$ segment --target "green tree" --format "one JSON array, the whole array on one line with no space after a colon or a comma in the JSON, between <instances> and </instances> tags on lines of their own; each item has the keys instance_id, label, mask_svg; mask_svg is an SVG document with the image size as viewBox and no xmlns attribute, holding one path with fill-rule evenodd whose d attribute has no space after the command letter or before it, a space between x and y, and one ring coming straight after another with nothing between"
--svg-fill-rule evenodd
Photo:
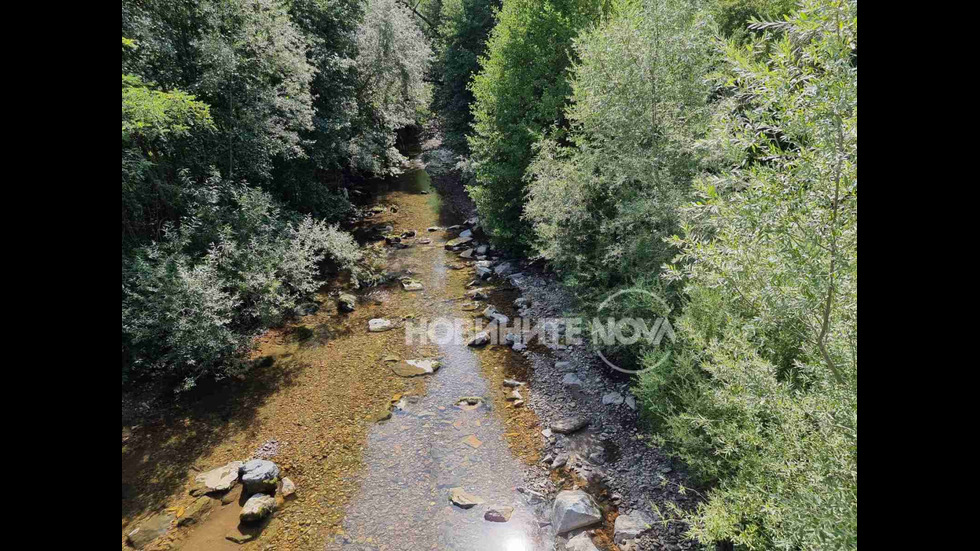
<instances>
[{"instance_id":1,"label":"green tree","mask_svg":"<svg viewBox=\"0 0 980 551\"><path fill-rule=\"evenodd\" d=\"M682 234L671 242L682 250L667 275L685 284L691 298L677 326L684 347L673 359L643 374L638 392L645 409L660 428L662 438L713 488L691 518L691 534L704 543L727 539L744 549L857 549L857 71L857 6L854 0L807 0L787 22L756 25L765 34L744 47L731 43L726 50L729 67L723 82L731 93L721 103L706 147L719 153L717 169L697 181L698 200L682 209Z\"/></svg>"},{"instance_id":2,"label":"green tree","mask_svg":"<svg viewBox=\"0 0 980 551\"><path fill-rule=\"evenodd\" d=\"M474 78L472 89L475 99L472 109L475 122L469 141L476 167L477 184L467 188L478 208L482 225L498 245L513 249L526 248L532 233L521 219L525 200L525 171L532 159L532 146L547 128L566 126L561 116L571 90L566 73L569 66L572 41L579 31L598 21L602 14L604 2L600 0L505 0L487 46L487 55L481 59L481 72Z\"/></svg>"},{"instance_id":3,"label":"green tree","mask_svg":"<svg viewBox=\"0 0 980 551\"><path fill-rule=\"evenodd\" d=\"M680 0L624 0L613 4L613 14L601 25L581 35L575 42L576 63L571 70L572 100L564 114L570 125L564 144L552 139L543 140L529 170L528 201L523 218L533 224L536 251L553 263L571 286L581 292L606 293L611 288L660 274L660 267L677 252L663 241L678 230L677 207L690 197L691 183L700 166L696 140L706 135L710 118L708 100L711 89L705 80L715 62L712 21L699 12L699 3Z\"/></svg>"},{"instance_id":4,"label":"green tree","mask_svg":"<svg viewBox=\"0 0 980 551\"><path fill-rule=\"evenodd\" d=\"M435 110L439 113L446 143L450 147L461 152L469 152L465 136L470 130L473 120L471 108L474 98L470 86L473 76L480 70L479 57L484 55L488 36L496 21L495 12L500 6L500 0L444 0L441 7L440 46L437 56L436 72L441 83L435 90L434 102Z\"/></svg>"}]
</instances>

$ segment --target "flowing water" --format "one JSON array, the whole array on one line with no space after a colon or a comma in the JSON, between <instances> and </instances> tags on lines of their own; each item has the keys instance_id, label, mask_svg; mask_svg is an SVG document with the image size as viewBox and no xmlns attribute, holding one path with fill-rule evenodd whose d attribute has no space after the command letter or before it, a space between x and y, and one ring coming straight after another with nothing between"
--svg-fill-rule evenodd
<instances>
[{"instance_id":1,"label":"flowing water","mask_svg":"<svg viewBox=\"0 0 980 551\"><path fill-rule=\"evenodd\" d=\"M443 367L427 377L425 394L401 399L389 420L379 422L370 431L357 484L359 489L347 507L342 534L327 542L327 549L363 550L408 549L527 551L552 548L548 528L539 528L543 504L533 504L517 489L522 485L525 466L507 443L504 417L494 410L493 390L480 361L495 361L496 356L467 347L464 340L437 345ZM426 232L426 226L460 223L460 215L447 208L431 188L427 173L416 168L378 188L378 202L398 205L400 209L415 209L412 221L418 228L395 227L395 233L416 228L419 237L433 240L429 246L418 245L389 253L389 270L405 272L423 284L421 319L471 317L474 313L462 311L462 296L471 270L453 270L448 266L459 262L454 252L444 250L445 242L455 237L455 232ZM485 501L469 509L460 508L449 501L449 490L459 487ZM489 507L514 507L509 522L493 522L483 519ZM485 397L477 407L455 405L464 396Z\"/></svg>"}]
</instances>

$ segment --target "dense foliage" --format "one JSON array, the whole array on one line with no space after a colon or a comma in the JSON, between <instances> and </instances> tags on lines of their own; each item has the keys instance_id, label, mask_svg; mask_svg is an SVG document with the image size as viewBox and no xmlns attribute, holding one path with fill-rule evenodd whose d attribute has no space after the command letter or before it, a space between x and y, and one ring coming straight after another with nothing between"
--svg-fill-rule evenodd
<instances>
[{"instance_id":1,"label":"dense foliage","mask_svg":"<svg viewBox=\"0 0 980 551\"><path fill-rule=\"evenodd\" d=\"M505 0L487 45L487 55L481 59L481 71L474 79L472 89L475 99L472 109L475 120L469 142L476 165L477 184L469 190L479 210L482 225L499 245L509 248L522 248L530 241L531 233L525 222L521 220L526 190L524 174L532 158L532 146L543 133L553 127L563 128L562 113L571 90L566 77L572 41L578 32L599 20L604 4L599 0Z\"/></svg>"},{"instance_id":2,"label":"dense foliage","mask_svg":"<svg viewBox=\"0 0 980 551\"><path fill-rule=\"evenodd\" d=\"M745 47L727 46L729 96L720 103L706 146L720 153L719 172L705 174L697 183L698 200L681 209L683 232L671 242L682 249L667 275L685 283L689 301L678 324L683 348L678 357L642 374L640 394L663 439L704 479L716 485L693 518L692 534L704 542L727 539L745 548L856 548L857 496L857 134L856 3L845 0L809 0L788 22L758 26L766 35ZM755 52L772 51L761 59Z\"/></svg>"},{"instance_id":3,"label":"dense foliage","mask_svg":"<svg viewBox=\"0 0 980 551\"><path fill-rule=\"evenodd\" d=\"M436 69L441 84L435 91L434 108L441 117L445 143L454 149L464 152L469 151L465 136L469 132L473 119L470 107L474 99L470 86L473 77L480 70L479 58L484 55L487 38L496 21L494 13L500 6L500 0L445 0L441 3L438 59Z\"/></svg>"},{"instance_id":4,"label":"dense foliage","mask_svg":"<svg viewBox=\"0 0 980 551\"><path fill-rule=\"evenodd\" d=\"M428 107L431 90L423 81L432 53L410 10L393 0L201 0L128 0L122 4L122 151L123 381L132 385L158 381L186 388L202 377L221 377L241 369L243 355L256 331L281 322L298 302L309 299L328 272L343 271L354 281L375 277L350 237L331 225L350 211L345 186L352 177L391 174L403 159L394 147L397 129L415 124Z\"/></svg>"},{"instance_id":5,"label":"dense foliage","mask_svg":"<svg viewBox=\"0 0 980 551\"><path fill-rule=\"evenodd\" d=\"M680 0L641 2L630 0L614 3L615 15L575 40L576 63L570 75L572 96L564 117L571 123L564 145L553 139L542 140L529 172L529 197L524 216L534 227L536 251L555 265L574 289L605 291L646 274L655 275L674 252L663 240L678 230L676 208L690 196L691 182L699 166L695 140L707 134L709 87L704 78L714 59L711 44L714 30L709 19L698 13L698 3Z\"/></svg>"}]
</instances>

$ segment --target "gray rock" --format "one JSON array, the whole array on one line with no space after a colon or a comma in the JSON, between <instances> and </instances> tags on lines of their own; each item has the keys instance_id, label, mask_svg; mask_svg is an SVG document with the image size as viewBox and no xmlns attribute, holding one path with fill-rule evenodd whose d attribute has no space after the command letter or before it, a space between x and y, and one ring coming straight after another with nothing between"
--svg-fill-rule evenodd
<instances>
[{"instance_id":1,"label":"gray rock","mask_svg":"<svg viewBox=\"0 0 980 551\"><path fill-rule=\"evenodd\" d=\"M580 388L584 387L584 382L574 373L568 373L563 377L562 382L563 386L571 388Z\"/></svg>"},{"instance_id":2,"label":"gray rock","mask_svg":"<svg viewBox=\"0 0 980 551\"><path fill-rule=\"evenodd\" d=\"M258 493L251 496L245 503L240 513L240 520L243 522L252 522L260 520L266 517L274 511L276 507L276 499L268 494Z\"/></svg>"},{"instance_id":3,"label":"gray rock","mask_svg":"<svg viewBox=\"0 0 980 551\"><path fill-rule=\"evenodd\" d=\"M582 417L573 417L560 420L552 425L551 428L555 433L564 434L570 434L588 426L590 422L589 419Z\"/></svg>"},{"instance_id":4,"label":"gray rock","mask_svg":"<svg viewBox=\"0 0 980 551\"><path fill-rule=\"evenodd\" d=\"M280 472L279 468L274 462L261 459L254 459L245 463L241 468L240 473L242 482L246 490L249 494L275 490Z\"/></svg>"},{"instance_id":5,"label":"gray rock","mask_svg":"<svg viewBox=\"0 0 980 551\"><path fill-rule=\"evenodd\" d=\"M338 309L342 312L353 312L355 309L357 300L355 295L345 293L338 296Z\"/></svg>"},{"instance_id":6,"label":"gray rock","mask_svg":"<svg viewBox=\"0 0 980 551\"><path fill-rule=\"evenodd\" d=\"M566 551L599 551L597 547L592 542L589 536L585 531L567 541L565 547Z\"/></svg>"},{"instance_id":7,"label":"gray rock","mask_svg":"<svg viewBox=\"0 0 980 551\"><path fill-rule=\"evenodd\" d=\"M493 272L491 268L482 266L475 266L475 272L478 278L485 280L488 279L492 276Z\"/></svg>"},{"instance_id":8,"label":"gray rock","mask_svg":"<svg viewBox=\"0 0 980 551\"><path fill-rule=\"evenodd\" d=\"M523 398L519 391L515 389L510 392L506 398L507 401L514 401L523 400Z\"/></svg>"},{"instance_id":9,"label":"gray rock","mask_svg":"<svg viewBox=\"0 0 980 551\"><path fill-rule=\"evenodd\" d=\"M397 375L401 377L413 377L431 374L438 370L442 366L438 360L430 359L421 359L419 360L406 360L403 362L396 362L390 365L390 369Z\"/></svg>"},{"instance_id":10,"label":"gray rock","mask_svg":"<svg viewBox=\"0 0 980 551\"><path fill-rule=\"evenodd\" d=\"M505 262L500 264L494 268L494 273L498 276L505 277L514 273L515 269L513 265L509 262Z\"/></svg>"},{"instance_id":11,"label":"gray rock","mask_svg":"<svg viewBox=\"0 0 980 551\"><path fill-rule=\"evenodd\" d=\"M460 237L455 239L448 241L444 247L448 250L452 250L456 248L466 244L472 241L472 237Z\"/></svg>"},{"instance_id":12,"label":"gray rock","mask_svg":"<svg viewBox=\"0 0 980 551\"><path fill-rule=\"evenodd\" d=\"M476 254L480 255L484 255L486 254L488 250L488 246L486 245L480 245L480 246L476 248Z\"/></svg>"},{"instance_id":13,"label":"gray rock","mask_svg":"<svg viewBox=\"0 0 980 551\"><path fill-rule=\"evenodd\" d=\"M559 453L553 460L552 464L552 468L558 469L566 465L568 460L568 453Z\"/></svg>"},{"instance_id":14,"label":"gray rock","mask_svg":"<svg viewBox=\"0 0 980 551\"><path fill-rule=\"evenodd\" d=\"M648 530L652 529L654 522L653 518L641 511L635 511L627 515L620 515L616 518L614 526L614 542L621 543L637 537Z\"/></svg>"},{"instance_id":15,"label":"gray rock","mask_svg":"<svg viewBox=\"0 0 980 551\"><path fill-rule=\"evenodd\" d=\"M514 388L516 388L524 385L526 383L511 379L505 379L503 382L504 386Z\"/></svg>"},{"instance_id":16,"label":"gray rock","mask_svg":"<svg viewBox=\"0 0 980 551\"><path fill-rule=\"evenodd\" d=\"M468 229L461 232L458 237L463 238L468 238L472 237L473 233L471 229Z\"/></svg>"},{"instance_id":17,"label":"gray rock","mask_svg":"<svg viewBox=\"0 0 980 551\"><path fill-rule=\"evenodd\" d=\"M483 346L489 343L491 339L489 333L485 331L478 333L468 341L467 345L471 347L478 347Z\"/></svg>"},{"instance_id":18,"label":"gray rock","mask_svg":"<svg viewBox=\"0 0 980 551\"><path fill-rule=\"evenodd\" d=\"M623 395L617 392L612 392L605 394L602 398L602 405L613 405L617 406L623 404L624 400Z\"/></svg>"},{"instance_id":19,"label":"gray rock","mask_svg":"<svg viewBox=\"0 0 980 551\"><path fill-rule=\"evenodd\" d=\"M636 402L634 397L630 395L625 398L625 403L627 407L634 411L636 410Z\"/></svg>"},{"instance_id":20,"label":"gray rock","mask_svg":"<svg viewBox=\"0 0 980 551\"><path fill-rule=\"evenodd\" d=\"M487 290L482 288L477 288L466 292L466 296L474 300L487 300L488 296Z\"/></svg>"},{"instance_id":21,"label":"gray rock","mask_svg":"<svg viewBox=\"0 0 980 551\"><path fill-rule=\"evenodd\" d=\"M202 485L205 493L226 491L233 487L238 482L239 472L244 463L240 461L233 461L223 466L201 474L196 477L196 481Z\"/></svg>"},{"instance_id":22,"label":"gray rock","mask_svg":"<svg viewBox=\"0 0 980 551\"><path fill-rule=\"evenodd\" d=\"M519 342L515 342L512 346L512 350L516 352L521 352L527 349L527 346L523 343Z\"/></svg>"},{"instance_id":23,"label":"gray rock","mask_svg":"<svg viewBox=\"0 0 980 551\"><path fill-rule=\"evenodd\" d=\"M173 513L161 513L150 517L127 535L127 542L136 549L140 549L168 531L174 518Z\"/></svg>"},{"instance_id":24,"label":"gray rock","mask_svg":"<svg viewBox=\"0 0 980 551\"><path fill-rule=\"evenodd\" d=\"M552 512L552 523L558 535L577 529L593 525L602 521L601 513L591 496L582 490L567 490L559 492L555 500Z\"/></svg>"},{"instance_id":25,"label":"gray rock","mask_svg":"<svg viewBox=\"0 0 980 551\"><path fill-rule=\"evenodd\" d=\"M369 331L374 332L380 332L389 330L393 328L393 324L390 320L381 318L377 318L369 320Z\"/></svg>"},{"instance_id":26,"label":"gray rock","mask_svg":"<svg viewBox=\"0 0 980 551\"><path fill-rule=\"evenodd\" d=\"M477 217L473 217L468 219L463 223L467 226L471 227L471 228L478 225L479 223L479 218Z\"/></svg>"}]
</instances>

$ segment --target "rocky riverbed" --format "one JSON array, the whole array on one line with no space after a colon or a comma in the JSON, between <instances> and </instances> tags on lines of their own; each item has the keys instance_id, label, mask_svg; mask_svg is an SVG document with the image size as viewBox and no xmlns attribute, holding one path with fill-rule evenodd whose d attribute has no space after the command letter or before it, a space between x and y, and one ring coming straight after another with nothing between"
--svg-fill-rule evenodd
<instances>
[{"instance_id":1,"label":"rocky riverbed","mask_svg":"<svg viewBox=\"0 0 980 551\"><path fill-rule=\"evenodd\" d=\"M656 510L693 505L683 473L645 439L628 379L612 375L588 344L572 346L526 342L510 330L491 335L494 325L511 327L516 319L559 318L575 305L553 276L526 260L502 257L485 238L460 183L456 160L433 138L402 175L370 190L372 199L353 222L359 239L384 259L391 283L362 291L337 282L324 289L316 302L302 306L295 321L258 339L256 369L247 381L225 383L224 393L240 397L219 410L146 426L124 428L124 547L150 549L350 549L569 550L684 549L694 547L680 536L682 526L662 522ZM432 318L458 319L490 326L443 342L407 342L406 331Z\"/></svg>"}]
</instances>

